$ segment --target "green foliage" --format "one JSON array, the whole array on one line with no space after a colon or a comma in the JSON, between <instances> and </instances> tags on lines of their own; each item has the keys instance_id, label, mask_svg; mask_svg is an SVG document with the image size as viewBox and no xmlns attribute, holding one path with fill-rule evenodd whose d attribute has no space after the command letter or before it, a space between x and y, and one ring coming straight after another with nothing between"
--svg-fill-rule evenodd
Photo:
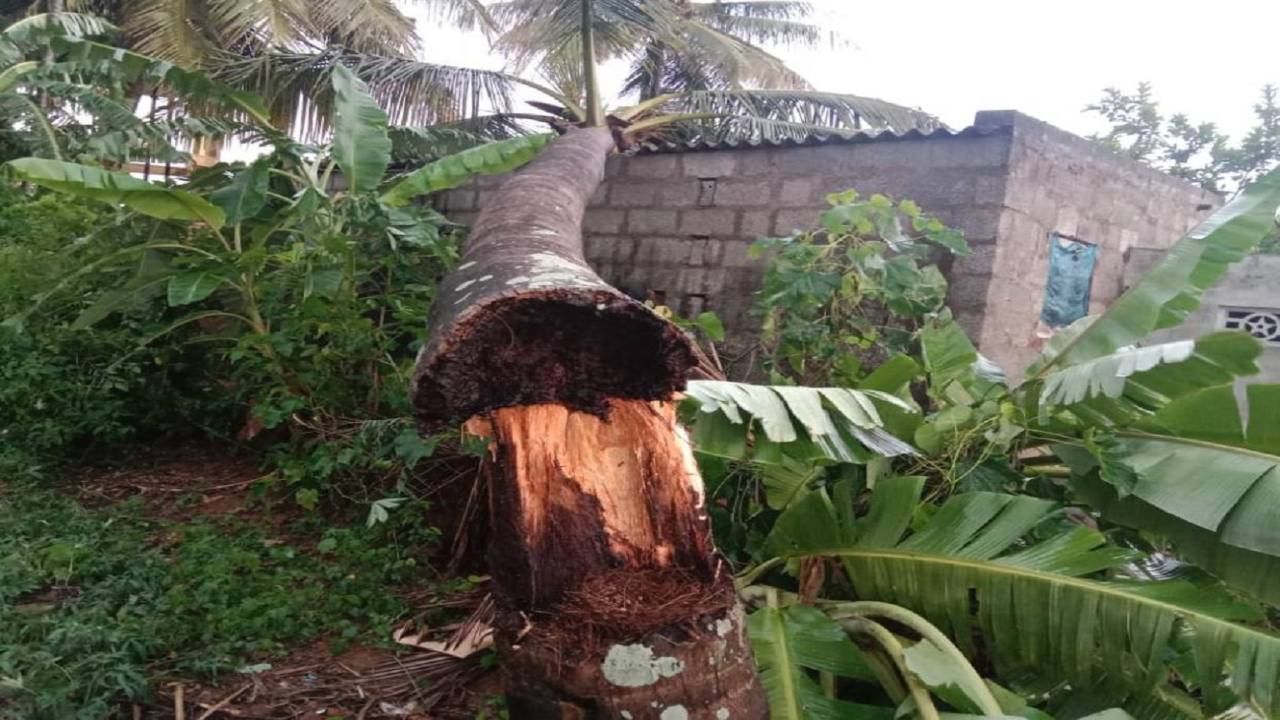
<instances>
[{"instance_id":1,"label":"green foliage","mask_svg":"<svg viewBox=\"0 0 1280 720\"><path fill-rule=\"evenodd\" d=\"M354 640L374 641L385 636L385 628L407 610L393 588L420 580L422 552L437 540L435 531L420 524L420 513L400 513L392 523L374 527L330 527L315 533L315 544L298 542L305 528L293 528L288 543L245 525L216 526L200 521L172 525L150 522L127 510L89 512L50 492L23 485L0 485L0 625L6 629L0 648L0 717L29 720L108 717L120 700L147 700L151 676L173 674L209 678L253 663L268 662L287 647L323 637L338 651Z\"/></svg>"},{"instance_id":2,"label":"green foliage","mask_svg":"<svg viewBox=\"0 0 1280 720\"><path fill-rule=\"evenodd\" d=\"M1232 168L1240 182L1251 182L1280 164L1280 105L1277 101L1279 92L1275 85L1267 84L1261 90L1259 102L1254 105L1256 124L1241 142L1232 163Z\"/></svg>"},{"instance_id":3,"label":"green foliage","mask_svg":"<svg viewBox=\"0 0 1280 720\"><path fill-rule=\"evenodd\" d=\"M1016 388L981 355L945 310L922 314L909 346L867 375L845 374L845 384L911 399L918 412L880 403L878 428L914 445L915 455L847 457L803 450L794 441L773 452L779 431L762 418L787 418L728 383L691 385L690 395L703 409L694 428L711 484L713 526L734 560L756 564L739 578L742 585L769 576L774 587L745 590L762 607L753 617L757 647L774 711L778 716L842 716L840 701L878 697L863 677L831 682L830 669L801 660L826 642L784 631L787 614L814 612L784 589L825 595L816 608L854 640L861 658L889 705L856 709L866 716L891 709L932 719L941 711L990 713L994 701L1006 715L1081 717L1120 706L1140 718L1202 717L1246 706L1269 718L1280 711L1280 639L1271 623L1276 608L1241 600L1240 592L1274 605L1279 554L1271 508L1277 507L1275 387L1249 385L1247 406L1238 407L1234 381L1257 371L1258 343L1240 333L1217 333L1195 340L1134 348L1149 332L1173 326L1195 308L1203 291L1273 229L1279 198L1272 174L1264 178L1173 248L1170 257L1102 315L1060 333ZM1142 557L1154 549L1208 569L1145 570L1169 562L1166 556ZM822 397L823 388L759 388L754 391ZM850 419L819 403L828 420L842 429ZM826 283L828 295L846 280L835 271ZM983 683L969 665L1013 689ZM707 450L749 463L706 460ZM773 262L786 268L791 259L779 252ZM843 573L816 572L836 562ZM799 286L809 279L795 273L788 281Z\"/></svg>"},{"instance_id":4,"label":"green foliage","mask_svg":"<svg viewBox=\"0 0 1280 720\"><path fill-rule=\"evenodd\" d=\"M19 180L62 192L108 203L120 203L142 214L161 219L172 219L204 222L214 229L220 228L225 222L225 214L206 200L187 192L165 187L135 178L125 173L108 172L99 168L54 160L23 158L5 163L4 168L9 179Z\"/></svg>"},{"instance_id":5,"label":"green foliage","mask_svg":"<svg viewBox=\"0 0 1280 720\"><path fill-rule=\"evenodd\" d=\"M1232 145L1229 137L1221 133L1213 123L1194 123L1183 114L1163 115L1149 83L1140 82L1135 92L1129 93L1113 87L1107 88L1099 102L1087 106L1084 110L1100 115L1110 126L1106 133L1093 136L1113 149L1137 160L1215 191L1221 191L1229 184L1243 185L1254 181L1280 163L1280 107L1277 103L1277 88L1269 83L1261 89L1259 102L1254 106L1256 124L1238 144Z\"/></svg>"},{"instance_id":6,"label":"green foliage","mask_svg":"<svg viewBox=\"0 0 1280 720\"><path fill-rule=\"evenodd\" d=\"M381 196L382 201L393 206L402 206L417 196L458 186L473 176L505 173L524 165L536 155L538 151L554 137L548 133L505 139L468 148L429 163L399 178Z\"/></svg>"},{"instance_id":7,"label":"green foliage","mask_svg":"<svg viewBox=\"0 0 1280 720\"><path fill-rule=\"evenodd\" d=\"M1126 93L1117 88L1107 88L1099 102L1087 106L1085 110L1099 115L1111 126L1105 134L1095 135L1094 139L1134 159L1199 184L1208 189L1216 190L1225 178L1232 155L1227 136L1219 132L1213 123L1194 123L1181 113L1167 118L1162 114L1149 83L1140 81L1134 93Z\"/></svg>"},{"instance_id":8,"label":"green foliage","mask_svg":"<svg viewBox=\"0 0 1280 720\"><path fill-rule=\"evenodd\" d=\"M100 18L76 13L56 12L27 17L0 31L0 127L7 138L30 154L57 160L65 158L108 162L117 166L139 156L165 160L186 160L185 154L174 147L179 138L218 136L243 131L247 122L258 135L275 135L266 113L257 100L203 76L159 60L90 40L113 34L115 29ZM166 97L166 103L176 111L181 104L180 118L139 117L133 109L142 90Z\"/></svg>"},{"instance_id":9,"label":"green foliage","mask_svg":"<svg viewBox=\"0 0 1280 720\"><path fill-rule=\"evenodd\" d=\"M1276 443L1275 414L1271 409L1280 398L1280 386L1256 384L1247 386L1247 404L1239 408L1231 384L1190 391L1166 404L1135 428L1118 430L1107 453L1100 457L1067 444L1056 450L1078 476L1077 484L1084 497L1108 519L1118 523L1160 532L1174 539L1183 554L1238 587L1272 603L1280 604L1280 587L1275 570L1280 567L1280 535L1271 515L1280 501L1280 444ZM1136 476L1131 488L1116 487L1107 461L1121 463Z\"/></svg>"},{"instance_id":10,"label":"green foliage","mask_svg":"<svg viewBox=\"0 0 1280 720\"><path fill-rule=\"evenodd\" d=\"M687 395L695 401L699 414L694 424L694 437L700 452L734 458L746 458L748 437L754 427L759 426L754 456L776 459L783 450L800 457L825 458L840 462L863 462L876 454L887 457L913 453L913 449L885 431L877 404L891 406L907 412L914 411L910 405L893 395L875 390L860 391L841 388L817 388L786 386L766 386L718 381L690 381Z\"/></svg>"},{"instance_id":11,"label":"green foliage","mask_svg":"<svg viewBox=\"0 0 1280 720\"><path fill-rule=\"evenodd\" d=\"M821 229L761 241L757 251L772 254L756 309L764 316L763 338L769 352L767 366L777 381L854 386L872 368L893 355L911 351L921 320L943 308L948 285L933 260L940 252L968 253L962 235L924 213L910 200L895 202L878 193L863 201L853 190L827 197L832 207L821 215Z\"/></svg>"},{"instance_id":12,"label":"green foliage","mask_svg":"<svg viewBox=\"0 0 1280 720\"><path fill-rule=\"evenodd\" d=\"M1104 701L1118 703L1143 698L1168 682L1176 690L1198 690L1206 711L1220 711L1242 699L1270 713L1278 712L1280 672L1280 638L1246 624L1261 621L1261 612L1212 585L1195 585L1187 581L1135 582L1107 574L1132 557L1132 552L1109 545L1100 533L1055 521L1054 503L1030 497L970 492L952 497L921 524L911 521L913 502L902 503L903 495L919 496L922 484L918 478L887 478L877 484L867 516L855 519L848 497L817 491L793 505L779 518L768 544L782 558L830 556L842 564L856 597L896 604L918 611L953 639L967 656L986 658L1002 677L1037 676L1064 698L1077 687Z\"/></svg>"},{"instance_id":13,"label":"green foliage","mask_svg":"<svg viewBox=\"0 0 1280 720\"><path fill-rule=\"evenodd\" d=\"M826 672L846 677L873 677L861 659L861 655L842 628L815 607L791 606L785 608L767 607L755 611L748 619L749 634L771 711L770 718L800 720L846 717L863 709L851 702L825 696L818 684L806 673L806 669Z\"/></svg>"},{"instance_id":14,"label":"green foliage","mask_svg":"<svg viewBox=\"0 0 1280 720\"><path fill-rule=\"evenodd\" d=\"M387 116L368 93L367 86L342 64L334 68L333 85L335 98L333 154L335 163L342 171L349 191L357 193L374 191L381 181L390 161L391 142L387 134Z\"/></svg>"},{"instance_id":15,"label":"green foliage","mask_svg":"<svg viewBox=\"0 0 1280 720\"><path fill-rule=\"evenodd\" d=\"M1263 350L1253 338L1240 332L1220 332L1193 341L1185 340L1123 350L1092 360L1082 362L1046 376L1039 399L1042 412L1053 406L1073 406L1079 413L1087 403L1092 412L1111 417L1124 410L1102 398L1115 399L1125 397L1129 402L1149 405L1151 397L1175 397L1192 389L1229 383L1235 378L1256 373L1258 369L1255 361Z\"/></svg>"},{"instance_id":16,"label":"green foliage","mask_svg":"<svg viewBox=\"0 0 1280 720\"><path fill-rule=\"evenodd\" d=\"M77 332L66 326L79 310L73 303L32 319L22 333L11 325L0 325L0 471L10 476L38 475L49 462L74 460L103 446L170 429L174 415L189 412L189 404L175 405L162 388L169 386L186 387L200 375L199 360L172 343L155 345L150 353L117 361L133 349L153 314L131 310L116 327ZM114 251L97 232L128 233L116 225L116 214L99 206L47 193L33 195L0 185L0 317L16 317L50 287ZM109 289L109 279L88 280L86 290L101 291Z\"/></svg>"},{"instance_id":17,"label":"green foliage","mask_svg":"<svg viewBox=\"0 0 1280 720\"><path fill-rule=\"evenodd\" d=\"M378 196L390 151L385 118L358 79L343 69L333 75L338 98L334 155L275 136L272 152L245 166L219 166L198 172L181 191L89 166L28 158L6 164L12 176L72 195L125 206L139 214L119 216L121 231L63 249L69 258L60 277L38 276L32 294L4 310L15 330L39 317L24 351L33 371L68 372L63 366L47 363L32 350L54 332L82 338L114 332L115 356L95 363L95 374L126 372L176 353L199 357L200 367L179 383L164 377L147 397L158 415L190 404L203 433L265 444L277 481L304 506L313 507L338 483L356 481L344 494L371 503L408 480L417 462L434 452L435 441L422 441L403 419L409 416L407 382L436 283L457 257L457 238L452 226L426 204L391 206ZM437 160L454 183L493 169L488 145ZM531 156L544 140L522 138L518 149L494 149L505 170ZM166 81L204 93L221 93L221 85L204 85L198 76L163 72ZM116 440L112 423L104 423L103 440ZM141 76L160 71L138 59ZM336 171L347 181L344 189L330 181ZM96 47L78 46L92 57Z\"/></svg>"}]
</instances>

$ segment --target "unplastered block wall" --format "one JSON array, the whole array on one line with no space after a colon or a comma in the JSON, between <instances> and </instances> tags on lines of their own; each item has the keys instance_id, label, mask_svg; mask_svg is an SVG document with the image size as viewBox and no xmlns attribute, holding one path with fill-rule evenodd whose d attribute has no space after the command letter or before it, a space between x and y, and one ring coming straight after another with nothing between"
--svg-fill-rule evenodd
<instances>
[{"instance_id":1,"label":"unplastered block wall","mask_svg":"<svg viewBox=\"0 0 1280 720\"><path fill-rule=\"evenodd\" d=\"M1007 127L968 130L960 134L809 146L724 149L645 154L609 159L606 180L594 197L584 221L587 258L606 280L635 297L653 299L689 316L711 309L723 319L731 337L724 354L731 373L744 377L759 365L751 352L761 321L751 311L765 264L748 251L757 238L818 226L829 193L852 188L866 195L877 192L912 199L945 222L964 230L976 252L947 267L952 284L952 305L971 333L979 333L1002 206L1010 137ZM445 206L453 219L467 223L499 184L500 178L485 178L473 186L448 193Z\"/></svg>"},{"instance_id":2,"label":"unplastered block wall","mask_svg":"<svg viewBox=\"0 0 1280 720\"><path fill-rule=\"evenodd\" d=\"M1182 180L1151 169L1085 139L1015 111L979 112L976 123L1012 127L1012 142L994 255L989 262L990 280L982 306L984 311L978 338L981 349L1016 379L1043 347L1045 331L1038 322L1048 271L1049 233L1057 231L1098 245L1098 254L1091 291L1091 314L1103 311L1124 289L1126 256L1135 251L1163 251L1222 204L1221 197Z\"/></svg>"}]
</instances>

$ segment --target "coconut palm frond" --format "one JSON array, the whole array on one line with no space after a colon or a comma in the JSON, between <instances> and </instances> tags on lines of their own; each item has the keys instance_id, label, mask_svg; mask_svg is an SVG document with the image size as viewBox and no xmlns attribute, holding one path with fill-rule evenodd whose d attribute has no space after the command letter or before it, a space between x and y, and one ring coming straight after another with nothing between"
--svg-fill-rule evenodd
<instances>
[{"instance_id":1,"label":"coconut palm frond","mask_svg":"<svg viewBox=\"0 0 1280 720\"><path fill-rule=\"evenodd\" d=\"M235 49L285 47L303 37L315 37L321 35L321 28L314 23L312 14L304 0L270 0L249 2L245 0L208 0L209 13L213 26L217 28L224 48Z\"/></svg>"},{"instance_id":2,"label":"coconut palm frond","mask_svg":"<svg viewBox=\"0 0 1280 720\"><path fill-rule=\"evenodd\" d=\"M874 98L806 90L757 90L699 91L660 96L628 110L619 111L619 115L628 119L666 115L690 115L701 116L712 122L702 122L702 133L716 132L719 140L775 141L789 137L881 130L904 132L911 130L931 131L943 126L937 118L924 112Z\"/></svg>"},{"instance_id":3,"label":"coconut palm frond","mask_svg":"<svg viewBox=\"0 0 1280 720\"><path fill-rule=\"evenodd\" d=\"M727 91L749 86L779 89L807 89L809 85L805 79L789 68L782 60L738 37L701 22L692 22L686 26L682 44L678 49L658 40L651 40L635 58L623 89L623 95L637 94L642 101L664 93L710 90Z\"/></svg>"},{"instance_id":4,"label":"coconut palm frond","mask_svg":"<svg viewBox=\"0 0 1280 720\"><path fill-rule=\"evenodd\" d=\"M835 33L826 31L818 26L796 21L767 18L744 17L731 15L710 15L701 21L722 32L752 43L764 42L782 45L791 45L811 47L820 45L825 41L833 41L836 37Z\"/></svg>"},{"instance_id":5,"label":"coconut palm frond","mask_svg":"<svg viewBox=\"0 0 1280 720\"><path fill-rule=\"evenodd\" d=\"M346 66L368 85L371 93L394 125L427 125L456 121L507 110L510 105L510 77L498 72L421 62L398 57L357 52L337 47L314 53L269 53L228 63L220 73L221 79L265 96L276 125L287 125L302 138L315 138L327 131L333 103L330 75L338 64Z\"/></svg>"},{"instance_id":6,"label":"coconut palm frond","mask_svg":"<svg viewBox=\"0 0 1280 720\"><path fill-rule=\"evenodd\" d=\"M792 0L746 0L730 1L715 0L711 2L694 2L690 7L694 13L702 17L714 15L752 18L788 20L808 17L814 12L811 3Z\"/></svg>"},{"instance_id":7,"label":"coconut palm frond","mask_svg":"<svg viewBox=\"0 0 1280 720\"><path fill-rule=\"evenodd\" d=\"M710 25L699 22L689 22L684 29L685 43L680 53L723 75L731 87L767 87L777 89L806 89L811 87L804 78L790 68L779 58L741 38L721 31Z\"/></svg>"},{"instance_id":8,"label":"coconut palm frond","mask_svg":"<svg viewBox=\"0 0 1280 720\"><path fill-rule=\"evenodd\" d=\"M53 12L32 15L17 21L4 28L0 33L0 39L22 46L47 40L52 35L72 37L92 37L112 35L118 28L101 18L93 15L71 12Z\"/></svg>"},{"instance_id":9,"label":"coconut palm frond","mask_svg":"<svg viewBox=\"0 0 1280 720\"><path fill-rule=\"evenodd\" d=\"M411 56L417 48L417 37L412 19L404 15L392 0L323 0L310 6L316 24L327 38L336 37L339 43L356 51Z\"/></svg>"},{"instance_id":10,"label":"coconut palm frond","mask_svg":"<svg viewBox=\"0 0 1280 720\"><path fill-rule=\"evenodd\" d=\"M400 166L420 166L445 156L494 141L512 138L528 134L510 115L496 114L477 117L453 123L422 127L392 127L387 131L392 142L393 164Z\"/></svg>"},{"instance_id":11,"label":"coconut palm frond","mask_svg":"<svg viewBox=\"0 0 1280 720\"><path fill-rule=\"evenodd\" d=\"M198 67L214 50L216 43L200 29L214 27L204 12L207 6L188 0L130 0L126 10L123 31L131 40L132 49L141 54L189 67Z\"/></svg>"},{"instance_id":12,"label":"coconut palm frond","mask_svg":"<svg viewBox=\"0 0 1280 720\"><path fill-rule=\"evenodd\" d=\"M580 42L581 6L579 0L513 0L491 6L490 11L497 25L505 30L495 41L495 48L511 59L514 68L519 72L544 57L567 53ZM592 5L594 42L598 61L628 55L650 36L673 36L678 22L674 5L666 0L659 2L641 2L637 0L598 0ZM580 48L575 56L581 58Z\"/></svg>"},{"instance_id":13,"label":"coconut palm frond","mask_svg":"<svg viewBox=\"0 0 1280 720\"><path fill-rule=\"evenodd\" d=\"M429 18L450 23L464 30L480 29L488 34L499 29L489 10L481 0L412 0L415 6L425 9Z\"/></svg>"}]
</instances>

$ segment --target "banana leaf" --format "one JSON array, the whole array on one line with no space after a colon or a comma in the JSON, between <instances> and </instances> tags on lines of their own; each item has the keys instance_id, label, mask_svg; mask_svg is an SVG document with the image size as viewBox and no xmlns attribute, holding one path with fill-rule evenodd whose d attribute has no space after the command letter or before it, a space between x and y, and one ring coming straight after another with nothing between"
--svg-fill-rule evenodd
<instances>
[{"instance_id":1,"label":"banana leaf","mask_svg":"<svg viewBox=\"0 0 1280 720\"><path fill-rule=\"evenodd\" d=\"M1034 541L1027 535L1057 511L1053 503L1035 498L980 492L953 496L919 530L906 530L923 484L919 478L889 478L877 483L868 516L855 519L848 503L832 503L823 490L809 494L782 514L766 544L782 558L829 556L841 561L858 598L893 603L919 612L954 639L970 658L989 658L1000 675L1031 674L1067 682L1074 687L1092 687L1113 703L1148 697L1171 678L1202 688L1210 711L1222 710L1236 699L1250 702L1272 714L1280 713L1280 637L1242 623L1260 619L1259 611L1215 587L1196 586L1187 581L1145 582L1089 578L1132 559L1132 552L1109 545L1101 534L1081 526ZM1190 663L1176 662L1188 654Z\"/></svg>"},{"instance_id":2,"label":"banana leaf","mask_svg":"<svg viewBox=\"0 0 1280 720\"><path fill-rule=\"evenodd\" d=\"M874 717L890 720L893 716L892 709L860 705L826 697L819 686L807 673L806 669L828 672L845 677L875 679L861 659L861 653L838 624L816 608L793 604L784 608L763 607L748 617L748 630L773 720L850 720Z\"/></svg>"},{"instance_id":3,"label":"banana leaf","mask_svg":"<svg viewBox=\"0 0 1280 720\"><path fill-rule=\"evenodd\" d=\"M777 451L776 445L810 445L802 456L851 463L865 462L875 456L889 457L914 454L913 448L885 430L879 405L910 412L915 409L896 396L876 390L755 385L722 381L690 381L686 391L698 413L694 426L695 443L701 452L737 458L749 457L748 440L754 427L760 429L756 438L756 457Z\"/></svg>"},{"instance_id":4,"label":"banana leaf","mask_svg":"<svg viewBox=\"0 0 1280 720\"><path fill-rule=\"evenodd\" d=\"M539 134L500 140L469 148L441 158L399 178L384 191L381 198L384 203L394 206L404 205L414 197L455 187L478 175L494 175L512 171L529 162L550 140L553 136L549 134Z\"/></svg>"},{"instance_id":5,"label":"banana leaf","mask_svg":"<svg viewBox=\"0 0 1280 720\"><path fill-rule=\"evenodd\" d=\"M224 212L203 198L188 192L145 181L124 173L110 172L96 167L61 161L36 158L21 158L4 164L2 168L5 174L12 179L28 182L61 192L109 203L120 203L142 214L161 219L201 221L216 229L221 228L225 221Z\"/></svg>"},{"instance_id":6,"label":"banana leaf","mask_svg":"<svg viewBox=\"0 0 1280 720\"><path fill-rule=\"evenodd\" d=\"M1280 467L1280 385L1254 384L1246 388L1246 406L1240 408L1234 387L1227 385L1202 389L1173 400L1136 428L1116 431L1110 457L1132 469L1139 479L1126 497L1098 477L1099 460L1079 445L1060 445L1054 449L1074 471L1076 489L1108 519L1119 524L1164 534L1174 541L1179 552L1232 585L1273 604L1280 603Z\"/></svg>"},{"instance_id":7,"label":"banana leaf","mask_svg":"<svg viewBox=\"0 0 1280 720\"><path fill-rule=\"evenodd\" d=\"M370 95L367 86L350 70L339 63L334 68L332 79L334 94L334 121L333 157L346 181L348 191L353 193L372 192L381 183L391 158L391 143L387 129L387 116Z\"/></svg>"},{"instance_id":8,"label":"banana leaf","mask_svg":"<svg viewBox=\"0 0 1280 720\"><path fill-rule=\"evenodd\" d=\"M1127 425L1145 420L1169 402L1195 391L1224 384L1258 372L1256 361L1263 351L1257 340L1242 332L1228 331L1214 333L1195 340L1184 340L1124 350L1062 369L1046 376L1042 383L1034 382L1019 388L1038 402L1038 413L1042 421L1054 409L1066 409L1087 425L1110 427Z\"/></svg>"}]
</instances>

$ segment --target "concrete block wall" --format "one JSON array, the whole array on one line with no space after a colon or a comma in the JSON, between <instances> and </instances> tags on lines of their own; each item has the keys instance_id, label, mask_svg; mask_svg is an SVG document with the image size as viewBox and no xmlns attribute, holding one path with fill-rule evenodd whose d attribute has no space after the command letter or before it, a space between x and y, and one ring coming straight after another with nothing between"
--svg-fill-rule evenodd
<instances>
[{"instance_id":1,"label":"concrete block wall","mask_svg":"<svg viewBox=\"0 0 1280 720\"><path fill-rule=\"evenodd\" d=\"M991 281L983 303L983 321L977 344L1015 378L1041 350L1049 330L1040 325L1039 314L1048 272L1049 234L1054 231L1097 244L1098 254L1091 290L1091 313L1101 312L1123 291L1126 258L1132 251L1166 249L1223 203L1220 196L1125 158L1099 145L1022 114L1006 111L979 113L975 122L1012 127L1012 142L996 251L990 263Z\"/></svg>"}]
</instances>

